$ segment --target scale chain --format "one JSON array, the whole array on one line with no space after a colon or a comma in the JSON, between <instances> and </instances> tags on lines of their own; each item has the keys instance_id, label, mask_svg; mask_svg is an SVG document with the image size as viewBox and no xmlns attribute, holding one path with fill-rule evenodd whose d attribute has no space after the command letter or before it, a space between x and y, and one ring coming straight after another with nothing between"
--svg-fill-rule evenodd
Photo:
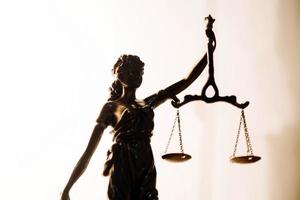
<instances>
[{"instance_id":1,"label":"scale chain","mask_svg":"<svg viewBox=\"0 0 300 200\"><path fill-rule=\"evenodd\" d=\"M241 127L241 126L243 122L243 127L244 129L246 142L247 148L247 155L252 155L250 156L254 155L253 152L252 145L250 139L248 128L246 121L244 110L242 109L241 113L239 126L236 140L234 148L234 151L232 157L236 157L235 156L237 149L237 147L239 139Z\"/></svg>"},{"instance_id":2,"label":"scale chain","mask_svg":"<svg viewBox=\"0 0 300 200\"><path fill-rule=\"evenodd\" d=\"M232 157L236 157L235 156L237 150L238 140L239 142L240 131L243 119L241 114L240 119L239 126L236 139L235 143L234 150Z\"/></svg>"},{"instance_id":3,"label":"scale chain","mask_svg":"<svg viewBox=\"0 0 300 200\"><path fill-rule=\"evenodd\" d=\"M245 116L244 111L243 109L242 111L242 115L244 127L245 135L247 146L247 154L249 155L253 155L253 151L252 146L250 139L250 138L247 125Z\"/></svg>"},{"instance_id":4,"label":"scale chain","mask_svg":"<svg viewBox=\"0 0 300 200\"><path fill-rule=\"evenodd\" d=\"M177 112L173 125L170 136L168 140L168 142L165 149L164 154L166 154L170 145L171 141L174 131L176 124L177 121L178 125L179 137L180 149L181 153L184 153L182 138L181 128L180 119L179 109L177 109Z\"/></svg>"},{"instance_id":5,"label":"scale chain","mask_svg":"<svg viewBox=\"0 0 300 200\"><path fill-rule=\"evenodd\" d=\"M167 145L165 149L164 154L168 153L167 152L172 138L175 126L178 119L177 120L178 116L178 112L177 110L177 115L175 117L173 125L170 136L169 137Z\"/></svg>"},{"instance_id":6,"label":"scale chain","mask_svg":"<svg viewBox=\"0 0 300 200\"><path fill-rule=\"evenodd\" d=\"M179 130L179 137L180 147L181 153L184 153L183 146L182 135L181 128L180 117L179 112L179 108L177 111L178 128Z\"/></svg>"}]
</instances>

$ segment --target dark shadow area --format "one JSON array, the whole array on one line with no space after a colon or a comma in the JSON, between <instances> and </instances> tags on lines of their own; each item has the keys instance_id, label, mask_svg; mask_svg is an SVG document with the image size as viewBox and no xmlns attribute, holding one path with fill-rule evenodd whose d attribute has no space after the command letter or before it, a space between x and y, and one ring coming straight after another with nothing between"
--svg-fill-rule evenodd
<instances>
[{"instance_id":1,"label":"dark shadow area","mask_svg":"<svg viewBox=\"0 0 300 200\"><path fill-rule=\"evenodd\" d=\"M269 134L266 139L269 158L267 159L270 161L269 166L271 166L268 176L269 193L269 199L276 200L281 200L285 199L292 200L300 200L300 144L300 121L297 117L300 113L300 106L299 102L300 96L300 82L299 78L300 70L300 62L299 58L300 46L300 0L280 0L278 7L277 23L276 42L276 48L278 59L281 63L285 73L283 76L288 76L288 88L286 88L292 96L293 107L294 107L293 114L296 118L289 123L280 133ZM281 99L285 97L277 97Z\"/></svg>"}]
</instances>

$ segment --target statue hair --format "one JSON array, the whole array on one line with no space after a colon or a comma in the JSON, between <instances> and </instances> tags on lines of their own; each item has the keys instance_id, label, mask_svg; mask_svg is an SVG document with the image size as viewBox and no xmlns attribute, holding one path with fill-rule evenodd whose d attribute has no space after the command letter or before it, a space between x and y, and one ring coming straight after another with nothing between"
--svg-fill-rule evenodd
<instances>
[{"instance_id":1,"label":"statue hair","mask_svg":"<svg viewBox=\"0 0 300 200\"><path fill-rule=\"evenodd\" d=\"M140 59L138 56L132 55L121 55L113 67L112 71L113 73L113 75L117 75L119 73L126 73L121 69L131 68L135 68L135 69L143 72L144 68L144 64ZM122 85L120 81L116 78L116 80L114 81L109 89L110 91L110 96L108 100L112 101L118 99L122 94Z\"/></svg>"}]
</instances>

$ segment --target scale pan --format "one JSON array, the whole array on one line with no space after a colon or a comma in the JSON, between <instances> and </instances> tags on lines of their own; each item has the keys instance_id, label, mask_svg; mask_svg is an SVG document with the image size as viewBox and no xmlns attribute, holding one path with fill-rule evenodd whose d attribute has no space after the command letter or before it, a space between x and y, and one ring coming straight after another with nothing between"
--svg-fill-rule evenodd
<instances>
[{"instance_id":1,"label":"scale pan","mask_svg":"<svg viewBox=\"0 0 300 200\"><path fill-rule=\"evenodd\" d=\"M234 163L244 164L253 163L261 159L261 157L252 155L248 155L250 156L242 156L232 157L231 156L230 161Z\"/></svg>"},{"instance_id":2,"label":"scale pan","mask_svg":"<svg viewBox=\"0 0 300 200\"><path fill-rule=\"evenodd\" d=\"M169 154L164 154L162 157L162 159L169 160L167 161L174 162L183 162L188 160L191 159L191 156L187 154L183 153L167 153Z\"/></svg>"}]
</instances>

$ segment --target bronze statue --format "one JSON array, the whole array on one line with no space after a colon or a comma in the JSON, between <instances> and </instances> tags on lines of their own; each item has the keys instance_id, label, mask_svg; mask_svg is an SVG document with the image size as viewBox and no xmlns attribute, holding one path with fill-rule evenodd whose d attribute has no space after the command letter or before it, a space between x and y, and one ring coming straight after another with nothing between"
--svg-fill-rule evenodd
<instances>
[{"instance_id":1,"label":"bronze statue","mask_svg":"<svg viewBox=\"0 0 300 200\"><path fill-rule=\"evenodd\" d=\"M219 96L219 92L216 84L214 78L213 53L216 47L216 39L212 29L214 20L210 15L206 18L207 22L206 34L208 38L208 48L207 52L193 69L187 77L152 95L141 100L137 100L135 96L136 89L141 85L144 68L144 64L138 56L128 55L122 55L113 67L113 74L117 76L111 87L111 95L107 102L103 107L87 147L84 153L77 164L62 194L61 200L69 200L69 192L72 186L86 169L87 165L99 142L103 132L107 126L113 127L113 144L107 155L107 160L104 167L103 176L110 176L108 191L108 196L110 200L158 200L158 192L156 188L156 171L150 141L154 125L153 121L154 115L154 109L169 99L173 99L172 105L177 108L192 101L200 100L209 103L219 102L221 101L229 103L241 109L245 108L249 105L248 101L244 103L238 103L235 96ZM186 95L182 102L175 96L184 90L196 80L208 64L209 70L209 77L207 82L204 86L200 95ZM261 157L254 156L251 150L251 156L233 157L240 163L249 163L257 161ZM206 89L211 86L214 90L215 94L211 97L206 97Z\"/></svg>"},{"instance_id":2,"label":"bronze statue","mask_svg":"<svg viewBox=\"0 0 300 200\"><path fill-rule=\"evenodd\" d=\"M103 173L104 176L110 176L108 191L108 196L110 200L154 200L158 199L158 193L156 189L156 172L150 141L154 124L153 122L154 114L153 110L168 99L177 99L176 95L188 87L201 73L207 64L207 56L206 53L187 77L164 89L142 100L137 100L135 96L136 89L141 85L144 68L144 64L138 56L128 55L122 55L113 67L113 74L117 76L111 87L111 95L107 102L103 107L94 129L87 147L85 151L75 167L67 184L62 194L61 200L69 200L69 191L73 185L84 172L101 138L103 132L107 126L113 127L113 139L114 143L108 153Z\"/></svg>"}]
</instances>

